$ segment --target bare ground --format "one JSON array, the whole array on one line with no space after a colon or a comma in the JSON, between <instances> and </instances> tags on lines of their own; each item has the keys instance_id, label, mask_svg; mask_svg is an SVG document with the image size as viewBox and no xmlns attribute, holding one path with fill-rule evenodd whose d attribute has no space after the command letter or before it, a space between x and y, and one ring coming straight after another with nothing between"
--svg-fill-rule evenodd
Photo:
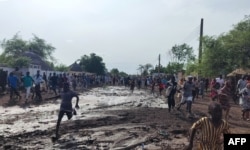
<instances>
[{"instance_id":1,"label":"bare ground","mask_svg":"<svg viewBox=\"0 0 250 150\"><path fill-rule=\"evenodd\" d=\"M47 120L39 119L38 124L28 125L34 121L44 113L32 110L27 113L10 114L8 119L2 120L0 124L6 127L0 136L0 149L53 149L110 150L130 149L139 150L143 149L154 150L182 149L187 145L189 129L194 122L201 117L208 115L207 108L210 101L208 97L203 100L196 100L193 106L193 115L189 116L186 112L184 107L179 111L175 110L169 113L167 108L160 107L164 102L165 97L153 97L148 92L136 90L134 94L130 95L128 89L118 88L119 94L98 93L100 97L110 98L123 97L121 96L130 97L134 100L110 105L98 105L95 107L87 107L89 105L87 100L79 106L88 108L85 110L79 110L77 116L72 120L62 122L60 129L60 139L53 143L50 138L54 135L55 129L56 119L51 119ZM232 108L230 112L230 120L229 118L230 129L232 133L246 133L250 134L250 122L241 120L241 111L240 107L232 102ZM1 97L0 104L5 111L10 108L16 106L23 108L27 107L24 103L24 100L18 101L14 103L9 103L7 94ZM22 130L16 132L12 132L13 125L18 123L19 120L27 124ZM58 110L52 109L46 111L48 115L46 119L52 116L57 116ZM55 105L53 100L48 100L42 102L39 106ZM83 96L94 94L95 88L88 91L84 92ZM37 105L31 103L28 107L35 109ZM51 97L51 94L44 94L43 97ZM196 138L196 143L199 138L199 133ZM41 125L45 129L40 129ZM6 112L5 117L9 114ZM55 103L57 104L59 109L59 103ZM143 99L141 95L144 95Z\"/></svg>"}]
</instances>

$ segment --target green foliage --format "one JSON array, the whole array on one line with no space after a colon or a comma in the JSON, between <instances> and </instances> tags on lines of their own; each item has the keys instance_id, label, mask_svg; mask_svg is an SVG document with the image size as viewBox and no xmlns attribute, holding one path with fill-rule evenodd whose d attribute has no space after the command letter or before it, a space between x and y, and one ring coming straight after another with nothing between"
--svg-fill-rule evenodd
<instances>
[{"instance_id":1,"label":"green foliage","mask_svg":"<svg viewBox=\"0 0 250 150\"><path fill-rule=\"evenodd\" d=\"M166 73L171 74L173 74L183 70L184 64L184 63L173 62L169 62L169 63L166 68Z\"/></svg>"},{"instance_id":2,"label":"green foliage","mask_svg":"<svg viewBox=\"0 0 250 150\"><path fill-rule=\"evenodd\" d=\"M4 50L0 57L1 57L1 63L4 63L10 66L17 66L21 67L28 66L29 62L30 64L30 59L29 59L26 57L22 56L25 52L29 51L34 53L41 57L43 60L48 62L49 58L50 60L54 60L52 54L54 52L55 48L49 44L46 43L45 40L44 40L40 38L35 35L33 35L34 37L30 41L26 41L21 38L18 34L15 34L12 38L8 40L4 39L1 43L1 46L3 49Z\"/></svg>"},{"instance_id":3,"label":"green foliage","mask_svg":"<svg viewBox=\"0 0 250 150\"><path fill-rule=\"evenodd\" d=\"M203 46L202 62L200 66L201 72L203 76L208 76L212 77L217 76L220 74L227 74L233 70L240 67L245 68L250 67L249 56L250 58L250 17L246 16L244 19L234 26L234 28L227 33L223 34L218 37L204 36L203 41Z\"/></svg>"},{"instance_id":4,"label":"green foliage","mask_svg":"<svg viewBox=\"0 0 250 150\"><path fill-rule=\"evenodd\" d=\"M136 70L139 70L141 74L141 75L145 76L149 75L149 71L152 67L153 68L152 64L146 63L148 64L143 65L139 65L138 69Z\"/></svg>"},{"instance_id":5,"label":"green foliage","mask_svg":"<svg viewBox=\"0 0 250 150\"><path fill-rule=\"evenodd\" d=\"M193 48L184 43L185 44L180 45L176 45L172 47L171 51L173 55L173 59L177 62L182 63L186 62L190 60L194 60L193 61L195 60L195 55L193 53Z\"/></svg>"},{"instance_id":6,"label":"green foliage","mask_svg":"<svg viewBox=\"0 0 250 150\"><path fill-rule=\"evenodd\" d=\"M113 70L112 68L110 72L111 74L112 75L116 76L119 75L119 70L117 68L113 68Z\"/></svg>"},{"instance_id":7,"label":"green foliage","mask_svg":"<svg viewBox=\"0 0 250 150\"><path fill-rule=\"evenodd\" d=\"M127 77L128 75L128 74L122 71L120 73L119 71L119 76L123 77Z\"/></svg>"},{"instance_id":8,"label":"green foliage","mask_svg":"<svg viewBox=\"0 0 250 150\"><path fill-rule=\"evenodd\" d=\"M198 71L197 69L200 68L198 62L199 61L193 62L194 61L189 61L186 65L186 69L185 73L188 75L197 75Z\"/></svg>"},{"instance_id":9,"label":"green foliage","mask_svg":"<svg viewBox=\"0 0 250 150\"><path fill-rule=\"evenodd\" d=\"M67 72L69 69L66 65L62 64L60 64L56 66L53 68L57 71Z\"/></svg>"},{"instance_id":10,"label":"green foliage","mask_svg":"<svg viewBox=\"0 0 250 150\"><path fill-rule=\"evenodd\" d=\"M55 49L52 45L48 44L47 44L45 40L40 38L33 34L33 39L27 44L28 48L28 50L38 55L44 60L52 60L53 62L54 58L52 55L52 54L55 50Z\"/></svg>"},{"instance_id":11,"label":"green foliage","mask_svg":"<svg viewBox=\"0 0 250 150\"><path fill-rule=\"evenodd\" d=\"M27 42L22 39L21 38L17 33L16 35L14 35L12 39L8 40L4 39L1 43L1 47L3 48L4 52L3 51L4 56L12 56L16 58L26 51L27 51Z\"/></svg>"},{"instance_id":12,"label":"green foliage","mask_svg":"<svg viewBox=\"0 0 250 150\"><path fill-rule=\"evenodd\" d=\"M83 68L83 70L88 72L95 73L98 75L102 75L105 74L106 70L107 70L105 66L105 62L104 64L103 61L102 57L98 56L95 53L91 53L90 56L85 55L81 57L79 65Z\"/></svg>"}]
</instances>

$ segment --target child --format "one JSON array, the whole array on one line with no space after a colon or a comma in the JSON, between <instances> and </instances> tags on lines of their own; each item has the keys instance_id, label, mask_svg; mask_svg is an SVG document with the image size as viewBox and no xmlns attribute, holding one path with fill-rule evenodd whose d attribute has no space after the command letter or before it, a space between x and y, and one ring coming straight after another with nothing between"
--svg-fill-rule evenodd
<instances>
[{"instance_id":1,"label":"child","mask_svg":"<svg viewBox=\"0 0 250 150\"><path fill-rule=\"evenodd\" d=\"M211 118L205 117L202 118L193 124L191 128L191 134L189 144L186 149L189 150L191 150L193 146L193 140L196 132L199 128L201 130L201 134L200 149L216 150L220 150L223 149L223 141L222 134L225 133L223 134L229 133L229 127L228 123L224 120L222 118L222 109L220 104L216 102L211 102L208 108L208 111L211 116Z\"/></svg>"},{"instance_id":2,"label":"child","mask_svg":"<svg viewBox=\"0 0 250 150\"><path fill-rule=\"evenodd\" d=\"M68 83L64 83L63 88L63 92L61 94L61 99L62 99L59 113L58 118L56 129L56 135L57 136L53 137L52 138L53 143L55 141L59 138L59 134L58 133L60 124L62 119L65 113L67 115L68 119L68 120L72 118L73 114L76 115L76 111L74 109L73 111L72 104L72 98L75 97L76 97L76 103L75 108L79 109L78 101L79 103L79 98L77 94L77 93L74 92L69 89L69 85Z\"/></svg>"}]
</instances>

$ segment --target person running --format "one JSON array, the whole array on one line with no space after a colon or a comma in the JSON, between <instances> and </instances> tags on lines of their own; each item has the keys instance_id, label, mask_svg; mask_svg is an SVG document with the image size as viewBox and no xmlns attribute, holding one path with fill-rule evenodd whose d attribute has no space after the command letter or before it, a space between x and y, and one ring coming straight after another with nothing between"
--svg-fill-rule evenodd
<instances>
[{"instance_id":1,"label":"person running","mask_svg":"<svg viewBox=\"0 0 250 150\"><path fill-rule=\"evenodd\" d=\"M225 119L227 122L229 115L229 113L231 106L229 102L230 96L232 95L231 92L231 85L230 81L226 81L224 87L220 89L220 91L218 95L218 101L221 105L222 109L225 111Z\"/></svg>"},{"instance_id":2,"label":"person running","mask_svg":"<svg viewBox=\"0 0 250 150\"><path fill-rule=\"evenodd\" d=\"M191 130L191 133L189 143L187 147L186 146L186 150L192 150L193 146L193 141L197 130L200 129L201 133L201 140L199 143L199 148L203 150L219 150L223 149L223 134L227 134L230 133L228 123L224 120L222 118L222 109L220 104L216 102L211 102L208 107L208 111L211 116L212 117L203 117L193 124L190 130Z\"/></svg>"},{"instance_id":3,"label":"person running","mask_svg":"<svg viewBox=\"0 0 250 150\"><path fill-rule=\"evenodd\" d=\"M193 77L192 79L192 76L189 76L188 79L189 80L185 82L183 88L183 94L182 99L180 104L178 105L177 110L180 110L181 106L185 104L186 102L187 104L187 110L191 115L192 101L192 92L195 87L195 86L192 81Z\"/></svg>"},{"instance_id":4,"label":"person running","mask_svg":"<svg viewBox=\"0 0 250 150\"><path fill-rule=\"evenodd\" d=\"M75 74L73 76L72 74L72 79L71 79L73 90L76 91L77 83L77 78Z\"/></svg>"},{"instance_id":5,"label":"person running","mask_svg":"<svg viewBox=\"0 0 250 150\"><path fill-rule=\"evenodd\" d=\"M68 120L70 120L74 114L75 116L76 114L76 113L75 109L72 108L72 100L75 96L76 97L76 101L75 108L80 109L78 104L79 100L78 94L70 90L69 85L70 84L66 82L63 86L63 92L57 97L59 98L60 96L62 100L61 103L58 118L56 128L56 133L55 137L52 137L52 141L56 141L59 137L59 129L61 121L65 113L67 116Z\"/></svg>"},{"instance_id":6,"label":"person running","mask_svg":"<svg viewBox=\"0 0 250 150\"><path fill-rule=\"evenodd\" d=\"M35 89L35 93L36 95L39 99L39 101L42 101L41 88L40 90L41 86L41 83L45 82L44 81L41 75L40 76L40 72L41 71L37 70L37 73L34 77Z\"/></svg>"},{"instance_id":7,"label":"person running","mask_svg":"<svg viewBox=\"0 0 250 150\"><path fill-rule=\"evenodd\" d=\"M44 86L45 89L43 90L48 91L48 81L47 76L45 72L43 72L43 76L42 77L45 83L45 88Z\"/></svg>"},{"instance_id":8,"label":"person running","mask_svg":"<svg viewBox=\"0 0 250 150\"><path fill-rule=\"evenodd\" d=\"M185 81L185 78L181 78L178 83L177 87L178 91L177 89L178 93L177 95L178 101L179 102L180 102L182 98L183 90L184 85Z\"/></svg>"},{"instance_id":9,"label":"person running","mask_svg":"<svg viewBox=\"0 0 250 150\"><path fill-rule=\"evenodd\" d=\"M220 85L220 89L221 88L224 86L225 82L222 76L223 75L219 75L219 78L216 78L216 83L217 81Z\"/></svg>"},{"instance_id":10,"label":"person running","mask_svg":"<svg viewBox=\"0 0 250 150\"><path fill-rule=\"evenodd\" d=\"M28 100L32 86L34 82L33 78L30 76L30 72L26 72L26 76L25 76L22 78L25 89L26 89L25 102L26 104L28 101Z\"/></svg>"},{"instance_id":11,"label":"person running","mask_svg":"<svg viewBox=\"0 0 250 150\"><path fill-rule=\"evenodd\" d=\"M19 98L20 101L22 97L21 96L19 92L18 91L18 81L19 79L15 76L14 76L13 72L11 72L8 78L8 85L10 89L10 100L12 100L13 96L13 91Z\"/></svg>"},{"instance_id":12,"label":"person running","mask_svg":"<svg viewBox=\"0 0 250 150\"><path fill-rule=\"evenodd\" d=\"M195 87L192 91L192 102L194 103L195 98L198 99L199 91L199 82L197 78L195 77L194 76L193 81Z\"/></svg>"},{"instance_id":13,"label":"person running","mask_svg":"<svg viewBox=\"0 0 250 150\"><path fill-rule=\"evenodd\" d=\"M175 81L175 77L173 76L170 81L169 83L168 81L168 86L172 88L170 88L171 90L167 98L168 100L168 104L169 112L170 112L172 107L172 110L175 106L175 99L174 99L176 91L177 91L177 82Z\"/></svg>"},{"instance_id":14,"label":"person running","mask_svg":"<svg viewBox=\"0 0 250 150\"><path fill-rule=\"evenodd\" d=\"M58 78L55 72L54 72L52 77L50 78L51 88L54 92L55 95L57 95L57 90L58 82Z\"/></svg>"},{"instance_id":15,"label":"person running","mask_svg":"<svg viewBox=\"0 0 250 150\"><path fill-rule=\"evenodd\" d=\"M157 79L153 78L151 84L151 93L154 97L155 94L155 90L156 80Z\"/></svg>"},{"instance_id":16,"label":"person running","mask_svg":"<svg viewBox=\"0 0 250 150\"><path fill-rule=\"evenodd\" d=\"M162 94L163 89L164 91L164 85L162 81L161 80L160 78L158 82L159 90L159 94L161 97Z\"/></svg>"},{"instance_id":17,"label":"person running","mask_svg":"<svg viewBox=\"0 0 250 150\"><path fill-rule=\"evenodd\" d=\"M217 82L216 81L215 77L211 82L210 87L210 96L212 101L214 101L218 99L218 91L220 87L220 84Z\"/></svg>"},{"instance_id":18,"label":"person running","mask_svg":"<svg viewBox=\"0 0 250 150\"><path fill-rule=\"evenodd\" d=\"M131 79L130 82L130 88L132 94L134 91L135 84L135 80L133 79Z\"/></svg>"},{"instance_id":19,"label":"person running","mask_svg":"<svg viewBox=\"0 0 250 150\"><path fill-rule=\"evenodd\" d=\"M19 67L15 67L15 69L13 72L12 70L13 76L17 77L18 80L17 85L17 89L19 92L20 89L18 88L21 88L22 84L21 86L22 82L21 84L22 73L19 69Z\"/></svg>"}]
</instances>

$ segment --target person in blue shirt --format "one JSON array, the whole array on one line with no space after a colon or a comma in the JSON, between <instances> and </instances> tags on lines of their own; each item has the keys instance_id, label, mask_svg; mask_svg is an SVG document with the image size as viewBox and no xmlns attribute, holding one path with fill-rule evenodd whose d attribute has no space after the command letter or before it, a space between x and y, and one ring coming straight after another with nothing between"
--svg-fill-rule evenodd
<instances>
[{"instance_id":1,"label":"person in blue shirt","mask_svg":"<svg viewBox=\"0 0 250 150\"><path fill-rule=\"evenodd\" d=\"M14 73L12 72L11 72L8 78L8 85L10 89L10 99L11 101L13 97L13 93L15 93L19 98L20 101L22 97L21 96L17 89L18 87L18 78L12 74Z\"/></svg>"},{"instance_id":2,"label":"person in blue shirt","mask_svg":"<svg viewBox=\"0 0 250 150\"><path fill-rule=\"evenodd\" d=\"M26 76L23 77L22 80L24 84L25 90L26 88L26 93L25 97L26 99L25 103L29 102L28 101L29 96L30 94L31 88L34 82L33 78L30 76L30 72L26 72Z\"/></svg>"}]
</instances>

